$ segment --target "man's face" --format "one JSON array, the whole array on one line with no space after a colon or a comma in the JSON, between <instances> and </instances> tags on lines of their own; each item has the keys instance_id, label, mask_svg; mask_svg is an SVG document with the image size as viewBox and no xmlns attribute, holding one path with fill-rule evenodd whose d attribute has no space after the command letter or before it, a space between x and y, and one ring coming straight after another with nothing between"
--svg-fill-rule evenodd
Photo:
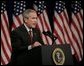
<instances>
[{"instance_id":1,"label":"man's face","mask_svg":"<svg viewBox=\"0 0 84 66\"><path fill-rule=\"evenodd\" d=\"M33 12L29 13L29 17L30 18L26 19L25 20L26 25L30 28L35 28L37 23L37 16L36 12Z\"/></svg>"}]
</instances>

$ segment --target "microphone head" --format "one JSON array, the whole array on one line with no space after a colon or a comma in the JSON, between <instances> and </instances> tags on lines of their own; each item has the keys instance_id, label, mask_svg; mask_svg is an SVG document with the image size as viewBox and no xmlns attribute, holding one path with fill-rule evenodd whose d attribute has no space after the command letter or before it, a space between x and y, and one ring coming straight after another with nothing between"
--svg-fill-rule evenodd
<instances>
[{"instance_id":1,"label":"microphone head","mask_svg":"<svg viewBox=\"0 0 84 66\"><path fill-rule=\"evenodd\" d=\"M48 35L48 32L46 31L47 32L43 31L44 36L45 35Z\"/></svg>"},{"instance_id":2,"label":"microphone head","mask_svg":"<svg viewBox=\"0 0 84 66\"><path fill-rule=\"evenodd\" d=\"M49 31L46 32L51 35L53 34Z\"/></svg>"},{"instance_id":3,"label":"microphone head","mask_svg":"<svg viewBox=\"0 0 84 66\"><path fill-rule=\"evenodd\" d=\"M53 39L57 39L57 37L53 35L50 31L45 31L47 32L43 31L43 34L47 36L48 36Z\"/></svg>"}]
</instances>

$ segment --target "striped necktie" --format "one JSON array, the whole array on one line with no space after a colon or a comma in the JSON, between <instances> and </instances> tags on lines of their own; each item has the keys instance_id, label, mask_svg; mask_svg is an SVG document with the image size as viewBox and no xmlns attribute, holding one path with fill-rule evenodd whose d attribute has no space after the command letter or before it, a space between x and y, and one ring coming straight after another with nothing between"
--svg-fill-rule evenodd
<instances>
[{"instance_id":1,"label":"striped necktie","mask_svg":"<svg viewBox=\"0 0 84 66\"><path fill-rule=\"evenodd\" d=\"M33 34L32 30L31 29L29 30L30 40L30 41L32 45Z\"/></svg>"}]
</instances>

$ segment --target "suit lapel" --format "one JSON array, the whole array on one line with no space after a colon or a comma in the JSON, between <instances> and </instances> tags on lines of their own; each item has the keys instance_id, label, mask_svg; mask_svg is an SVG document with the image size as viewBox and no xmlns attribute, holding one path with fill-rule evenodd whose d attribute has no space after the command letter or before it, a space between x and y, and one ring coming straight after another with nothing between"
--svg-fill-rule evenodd
<instances>
[{"instance_id":1,"label":"suit lapel","mask_svg":"<svg viewBox=\"0 0 84 66\"><path fill-rule=\"evenodd\" d=\"M28 43L26 44L30 44L31 38L30 40L30 35L29 35L27 30L26 29L24 25L22 25L21 30L23 37L24 41ZM32 39L33 38L32 40L34 44L35 41L38 41L38 31L37 33L36 29L32 29L33 35Z\"/></svg>"},{"instance_id":2,"label":"suit lapel","mask_svg":"<svg viewBox=\"0 0 84 66\"><path fill-rule=\"evenodd\" d=\"M24 25L23 24L21 30L23 34L23 38L25 42L26 41L29 45L30 39L30 37L27 30L26 29Z\"/></svg>"}]
</instances>

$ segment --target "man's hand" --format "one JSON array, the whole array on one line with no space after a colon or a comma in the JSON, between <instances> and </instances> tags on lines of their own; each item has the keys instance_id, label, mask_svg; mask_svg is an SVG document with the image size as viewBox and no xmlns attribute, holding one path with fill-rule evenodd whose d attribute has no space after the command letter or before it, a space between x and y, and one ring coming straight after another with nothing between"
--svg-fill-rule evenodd
<instances>
[{"instance_id":1,"label":"man's hand","mask_svg":"<svg viewBox=\"0 0 84 66\"><path fill-rule=\"evenodd\" d=\"M32 46L32 48L39 46L40 46L42 45L38 42L35 42Z\"/></svg>"}]
</instances>

